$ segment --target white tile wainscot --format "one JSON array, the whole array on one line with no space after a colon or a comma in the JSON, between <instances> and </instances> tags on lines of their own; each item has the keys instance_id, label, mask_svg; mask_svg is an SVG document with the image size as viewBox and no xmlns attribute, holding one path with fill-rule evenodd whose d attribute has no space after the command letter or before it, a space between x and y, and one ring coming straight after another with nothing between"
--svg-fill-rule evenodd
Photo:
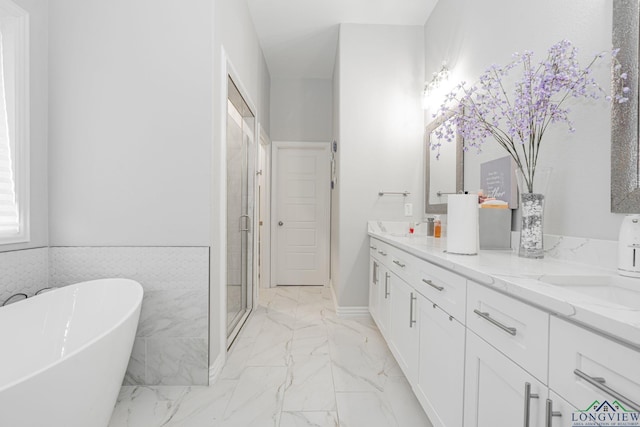
<instances>
[{"instance_id":1,"label":"white tile wainscot","mask_svg":"<svg viewBox=\"0 0 640 427\"><path fill-rule=\"evenodd\" d=\"M446 239L405 235L406 224L373 222L369 224L370 246L370 311L421 404L435 426L458 427L512 427L516 425L535 427L562 427L571 425L574 412L587 409L595 400L620 403L627 411L640 411L640 310L601 300L571 289L542 282L548 276L617 276L611 254L612 242L550 236L550 248L544 260L521 259L514 251L482 251L476 256L446 254ZM608 391L597 380L591 381L586 377L605 378Z\"/></svg>"},{"instance_id":2,"label":"white tile wainscot","mask_svg":"<svg viewBox=\"0 0 640 427\"><path fill-rule=\"evenodd\" d=\"M15 293L24 293L31 297L39 290L48 286L48 247L3 252L0 252L0 305Z\"/></svg>"},{"instance_id":3,"label":"white tile wainscot","mask_svg":"<svg viewBox=\"0 0 640 427\"><path fill-rule=\"evenodd\" d=\"M51 247L49 256L50 286L63 286L84 281L108 277L121 277L133 279L142 284L144 293L141 315L133 350L125 380L126 385L208 385L208 297L209 247Z\"/></svg>"}]
</instances>

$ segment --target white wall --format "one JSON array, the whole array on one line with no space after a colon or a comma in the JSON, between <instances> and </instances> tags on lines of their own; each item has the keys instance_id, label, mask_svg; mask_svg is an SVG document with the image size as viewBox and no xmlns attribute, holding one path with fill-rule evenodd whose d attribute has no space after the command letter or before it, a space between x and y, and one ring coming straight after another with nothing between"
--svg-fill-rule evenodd
<instances>
[{"instance_id":1,"label":"white wall","mask_svg":"<svg viewBox=\"0 0 640 427\"><path fill-rule=\"evenodd\" d=\"M29 43L30 54L29 58L30 78L29 84L30 96L30 222L30 241L26 243L6 245L0 246L0 252L12 250L42 247L48 245L48 189L47 184L48 172L47 159L48 95L48 2L40 0L12 0L19 6L29 13Z\"/></svg>"},{"instance_id":2,"label":"white wall","mask_svg":"<svg viewBox=\"0 0 640 427\"><path fill-rule=\"evenodd\" d=\"M330 141L333 133L332 125L333 95L333 82L329 79L291 79L273 78L271 85L271 134L272 140L287 141Z\"/></svg>"},{"instance_id":3,"label":"white wall","mask_svg":"<svg viewBox=\"0 0 640 427\"><path fill-rule=\"evenodd\" d=\"M50 117L50 245L91 246L197 246L209 244L211 122L212 110L212 5L210 0L191 1L188 7L179 2L142 0L56 0L50 6Z\"/></svg>"},{"instance_id":4,"label":"white wall","mask_svg":"<svg viewBox=\"0 0 640 427\"><path fill-rule=\"evenodd\" d=\"M427 78L446 60L452 70L452 82L464 81L473 82L492 63L507 63L515 51L533 50L541 61L549 46L564 38L570 40L580 49L586 64L596 52L611 50L612 1L585 2L578 0L555 1L551 0L532 1L487 0L480 2L469 0L439 1L425 27L425 70ZM608 106L603 102L581 102L572 107L576 133L568 134L563 126L546 133L539 167L550 166L554 168L550 190L547 196L545 233L616 240L622 216L610 213L610 115ZM465 157L465 188L471 190L479 188L479 163L506 153L487 144L487 153L479 157L470 151ZM604 88L608 88L609 70L607 61L603 61L596 70L596 75ZM426 117L431 118L431 110Z\"/></svg>"},{"instance_id":5,"label":"white wall","mask_svg":"<svg viewBox=\"0 0 640 427\"><path fill-rule=\"evenodd\" d=\"M367 295L369 247L366 223L372 219L399 221L409 219L404 216L404 203L413 203L415 218L420 218L423 195L423 117L420 98L424 80L424 59L423 28L416 26L386 26L348 24L341 25L339 60L339 182L339 280L333 283L339 306L367 306ZM394 196L378 197L378 190L411 192L410 197Z\"/></svg>"},{"instance_id":6,"label":"white wall","mask_svg":"<svg viewBox=\"0 0 640 427\"><path fill-rule=\"evenodd\" d=\"M226 347L226 267L226 178L225 149L226 95L227 73L231 73L248 103L256 112L256 122L267 131L269 130L270 78L264 57L258 41L246 1L230 0L216 0L215 5L214 41L213 52L214 65L213 74L213 133L211 207L211 241L210 332L210 363L214 364L219 356L225 355Z\"/></svg>"}]
</instances>

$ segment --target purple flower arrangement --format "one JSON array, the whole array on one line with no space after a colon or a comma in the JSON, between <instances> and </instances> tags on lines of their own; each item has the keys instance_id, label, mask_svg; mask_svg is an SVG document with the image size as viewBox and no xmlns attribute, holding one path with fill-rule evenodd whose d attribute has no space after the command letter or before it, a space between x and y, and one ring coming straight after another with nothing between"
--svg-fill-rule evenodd
<instances>
[{"instance_id":1,"label":"purple flower arrangement","mask_svg":"<svg viewBox=\"0 0 640 427\"><path fill-rule=\"evenodd\" d=\"M477 83L471 86L463 82L447 95L434 117L445 121L436 131L439 140L453 141L457 132L464 138L466 151L473 146L479 153L486 139L492 137L509 153L522 173L528 192L533 193L533 185L540 147L544 134L551 124L564 123L570 132L574 131L567 102L573 99L606 99L611 102L626 103L629 89L626 85L627 77L616 58L619 49L612 50L613 70L612 96L608 96L592 75L593 67L597 62L605 57L603 53L596 55L587 66L582 66L578 59L578 49L569 41L563 40L551 47L545 60L536 64L532 62L533 52L514 53L512 62L504 66L492 65L480 77ZM521 76L515 79L510 75L515 68L521 69ZM431 148L438 151L442 142L435 142Z\"/></svg>"}]
</instances>

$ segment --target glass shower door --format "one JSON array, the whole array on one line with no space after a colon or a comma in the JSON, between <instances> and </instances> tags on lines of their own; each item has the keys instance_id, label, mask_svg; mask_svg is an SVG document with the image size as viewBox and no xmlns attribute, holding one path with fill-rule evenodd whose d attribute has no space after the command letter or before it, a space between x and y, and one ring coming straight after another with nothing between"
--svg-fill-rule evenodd
<instances>
[{"instance_id":1,"label":"glass shower door","mask_svg":"<svg viewBox=\"0 0 640 427\"><path fill-rule=\"evenodd\" d=\"M227 335L229 344L233 341L250 310L252 286L253 242L251 226L253 215L253 194L254 144L253 129L254 117L231 80L229 78L229 95L227 121L227 273Z\"/></svg>"}]
</instances>

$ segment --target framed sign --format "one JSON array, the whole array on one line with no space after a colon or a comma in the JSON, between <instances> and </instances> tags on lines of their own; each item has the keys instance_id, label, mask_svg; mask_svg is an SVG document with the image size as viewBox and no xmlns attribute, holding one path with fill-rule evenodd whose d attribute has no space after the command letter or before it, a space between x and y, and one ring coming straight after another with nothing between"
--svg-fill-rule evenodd
<instances>
[{"instance_id":1,"label":"framed sign","mask_svg":"<svg viewBox=\"0 0 640 427\"><path fill-rule=\"evenodd\" d=\"M516 169L516 165L511 156L507 156L498 159L482 163L480 167L481 178L480 182L485 195L507 202L510 209L516 209L518 206L518 199L516 178L515 173Z\"/></svg>"}]
</instances>

